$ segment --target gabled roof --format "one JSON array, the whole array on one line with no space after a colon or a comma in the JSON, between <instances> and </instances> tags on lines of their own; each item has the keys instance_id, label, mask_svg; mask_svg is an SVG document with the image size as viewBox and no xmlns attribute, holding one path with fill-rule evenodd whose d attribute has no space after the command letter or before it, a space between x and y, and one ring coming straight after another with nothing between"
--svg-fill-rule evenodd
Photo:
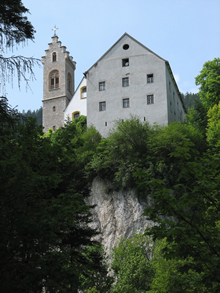
<instances>
[{"instance_id":1,"label":"gabled roof","mask_svg":"<svg viewBox=\"0 0 220 293\"><path fill-rule=\"evenodd\" d=\"M86 73L92 69L99 61L103 59L105 55L109 53L116 44L119 43L124 36L127 36L135 42L153 54L162 60L166 62L167 62L167 61L152 51L141 43L127 33L125 32L109 49L91 66L84 74L85 76L86 74Z\"/></svg>"},{"instance_id":2,"label":"gabled roof","mask_svg":"<svg viewBox=\"0 0 220 293\"><path fill-rule=\"evenodd\" d=\"M179 90L172 72L169 62L158 55L148 48L131 36L127 33L125 32L108 50L88 69L84 74L85 78L86 76L86 75L98 62L104 58L104 56L108 54L117 43L119 43L124 36L127 36L135 42L153 54L157 57L165 62L167 66L173 80L178 93L184 109L187 114L187 112L184 103L182 99L181 94Z\"/></svg>"}]
</instances>

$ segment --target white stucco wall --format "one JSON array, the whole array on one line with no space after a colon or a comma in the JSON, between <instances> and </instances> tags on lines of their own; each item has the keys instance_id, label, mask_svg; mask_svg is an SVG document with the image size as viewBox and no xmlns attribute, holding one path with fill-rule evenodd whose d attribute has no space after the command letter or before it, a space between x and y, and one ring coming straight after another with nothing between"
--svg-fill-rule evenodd
<instances>
[{"instance_id":1,"label":"white stucco wall","mask_svg":"<svg viewBox=\"0 0 220 293\"><path fill-rule=\"evenodd\" d=\"M88 109L87 120L88 125L93 124L103 136L107 136L109 130L113 126L116 119L128 119L132 113L140 117L141 121L147 120L152 124L155 122L162 125L168 125L166 86L166 76L165 61L127 35L123 35L125 36L106 54L87 73L87 83L88 97L87 105ZM154 104L147 105L147 95L154 94ZM122 103L124 98L129 98L130 104L130 108L123 108ZM122 87L122 78L129 77L129 87ZM106 111L99 111L99 102L106 101ZM147 74L153 74L154 78L154 83L147 83ZM122 59L129 58L129 66L122 68ZM105 81L105 91L99 91L99 82ZM130 49L126 50L123 49L123 44L128 44Z\"/></svg>"},{"instance_id":2,"label":"white stucco wall","mask_svg":"<svg viewBox=\"0 0 220 293\"><path fill-rule=\"evenodd\" d=\"M87 91L85 94L81 94L81 89L87 86L87 82L85 78L83 78L76 90L72 98L64 112L64 119L67 120L69 116L70 121L71 119L72 121L72 114L76 112L79 112L81 116L82 115L87 116Z\"/></svg>"}]
</instances>

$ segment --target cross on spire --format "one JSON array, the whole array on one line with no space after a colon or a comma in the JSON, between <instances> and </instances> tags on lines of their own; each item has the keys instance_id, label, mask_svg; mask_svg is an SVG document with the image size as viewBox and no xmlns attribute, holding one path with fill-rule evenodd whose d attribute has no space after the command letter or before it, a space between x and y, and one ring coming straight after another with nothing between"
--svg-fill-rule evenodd
<instances>
[{"instance_id":1,"label":"cross on spire","mask_svg":"<svg viewBox=\"0 0 220 293\"><path fill-rule=\"evenodd\" d=\"M56 28L56 24L52 30L54 31L54 36L56 36L56 30L59 28Z\"/></svg>"}]
</instances>

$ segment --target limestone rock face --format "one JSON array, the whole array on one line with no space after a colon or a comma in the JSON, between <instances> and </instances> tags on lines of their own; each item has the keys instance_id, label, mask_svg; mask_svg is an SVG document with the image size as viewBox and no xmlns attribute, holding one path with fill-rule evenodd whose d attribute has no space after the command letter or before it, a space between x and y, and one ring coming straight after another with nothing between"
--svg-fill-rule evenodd
<instances>
[{"instance_id":1,"label":"limestone rock face","mask_svg":"<svg viewBox=\"0 0 220 293\"><path fill-rule=\"evenodd\" d=\"M117 243L119 238L130 238L135 232L142 231L148 226L151 226L151 222L147 221L143 214L146 204L146 202L140 201L132 190L126 192L122 191L118 191L106 192L106 184L101 180L96 178L93 182L91 190L91 194L86 200L87 205L96 205L96 208L91 209L93 220L92 227L96 229L101 232L97 239L103 244L106 252L109 257L111 250Z\"/></svg>"}]
</instances>

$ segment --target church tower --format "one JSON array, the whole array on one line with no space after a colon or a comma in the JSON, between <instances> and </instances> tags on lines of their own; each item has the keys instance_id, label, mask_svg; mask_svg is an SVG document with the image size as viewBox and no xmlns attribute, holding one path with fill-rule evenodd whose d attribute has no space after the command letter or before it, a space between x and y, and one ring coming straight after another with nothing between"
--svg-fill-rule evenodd
<instances>
[{"instance_id":1,"label":"church tower","mask_svg":"<svg viewBox=\"0 0 220 293\"><path fill-rule=\"evenodd\" d=\"M76 63L66 50L66 46L61 46L61 42L58 41L58 37L56 34L56 28L54 28L54 35L52 38L52 43L47 44L49 45L48 50L45 50L45 56L42 57L42 61L44 69L43 76L43 123L44 131L47 133L50 127L53 131L64 125L64 111L72 97L74 92L74 74L76 66Z\"/></svg>"}]
</instances>

